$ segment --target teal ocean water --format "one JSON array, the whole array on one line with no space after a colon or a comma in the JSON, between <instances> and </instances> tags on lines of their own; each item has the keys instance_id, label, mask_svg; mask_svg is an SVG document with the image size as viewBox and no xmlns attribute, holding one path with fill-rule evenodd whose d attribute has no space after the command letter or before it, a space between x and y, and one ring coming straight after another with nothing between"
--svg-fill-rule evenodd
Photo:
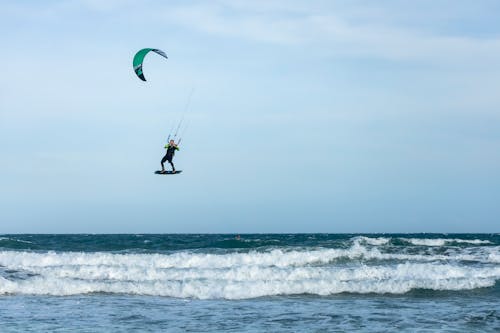
<instances>
[{"instance_id":1,"label":"teal ocean water","mask_svg":"<svg viewBox=\"0 0 500 333\"><path fill-rule=\"evenodd\" d=\"M324 234L172 235L137 234L111 235L82 235L0 235L0 332L15 332L70 331L75 332L340 332L346 331L367 332L496 332L500 331L500 234Z\"/></svg>"}]
</instances>

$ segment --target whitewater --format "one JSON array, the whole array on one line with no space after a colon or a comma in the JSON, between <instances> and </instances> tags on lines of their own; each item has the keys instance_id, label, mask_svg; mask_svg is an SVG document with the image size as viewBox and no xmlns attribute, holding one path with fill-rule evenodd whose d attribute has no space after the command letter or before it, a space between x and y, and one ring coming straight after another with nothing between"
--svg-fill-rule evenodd
<instances>
[{"instance_id":1,"label":"whitewater","mask_svg":"<svg viewBox=\"0 0 500 333\"><path fill-rule=\"evenodd\" d=\"M119 293L186 298L211 299L242 299L266 296L307 294L324 296L341 293L382 293L403 294L415 289L442 290L467 290L494 286L500 275L500 246L492 245L491 241L478 239L436 238L428 239L355 236L337 243L338 248L283 246L265 246L248 249L242 253L239 248L225 248L217 253L210 249L203 251L196 249L172 251L168 253L129 253L102 252L5 250L0 251L0 294L69 295L92 293ZM28 240L4 237L4 240L30 244ZM395 240L404 245L390 245Z\"/></svg>"},{"instance_id":2,"label":"whitewater","mask_svg":"<svg viewBox=\"0 0 500 333\"><path fill-rule=\"evenodd\" d=\"M441 235L429 234L397 235L337 235L333 234L287 235L261 235L125 235L1 235L0 240L0 305L30 301L63 302L74 299L84 303L93 298L105 303L121 299L119 307L139 299L147 304L154 302L175 308L189 304L196 307L202 302L223 308L220 320L226 315L227 305L233 302L243 302L251 308L261 306L264 302L280 314L291 300L302 311L324 306L325 302L338 304L350 300L344 307L357 314L373 300L379 301L389 306L404 306L425 300L422 310L431 318L436 317L429 303L442 302L451 310L456 302L462 306L455 311L472 311L480 309L480 331L496 330L499 323L500 238L498 234L486 235ZM345 323L345 329L355 327Z\"/></svg>"}]
</instances>

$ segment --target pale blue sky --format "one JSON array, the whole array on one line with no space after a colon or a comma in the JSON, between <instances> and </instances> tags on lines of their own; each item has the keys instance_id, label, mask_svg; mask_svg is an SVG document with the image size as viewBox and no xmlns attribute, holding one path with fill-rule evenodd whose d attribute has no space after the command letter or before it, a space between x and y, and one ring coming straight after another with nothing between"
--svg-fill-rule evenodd
<instances>
[{"instance_id":1,"label":"pale blue sky","mask_svg":"<svg viewBox=\"0 0 500 333\"><path fill-rule=\"evenodd\" d=\"M500 2L496 1L151 1L7 1L0 2L0 33L2 73L0 80L0 233L78 232L95 233L195 232L498 232L500 223ZM154 176L164 151L162 147L174 120L178 119L192 87L195 91L189 115L190 126L174 162L184 172L177 176ZM136 78L131 65L133 54L143 47L157 47L169 54L169 60L150 54L144 68L148 83Z\"/></svg>"}]
</instances>

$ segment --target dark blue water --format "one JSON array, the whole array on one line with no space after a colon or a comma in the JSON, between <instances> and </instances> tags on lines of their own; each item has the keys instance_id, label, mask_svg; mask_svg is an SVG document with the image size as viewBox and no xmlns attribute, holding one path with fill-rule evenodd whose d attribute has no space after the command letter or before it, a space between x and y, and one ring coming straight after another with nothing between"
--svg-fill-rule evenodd
<instances>
[{"instance_id":1,"label":"dark blue water","mask_svg":"<svg viewBox=\"0 0 500 333\"><path fill-rule=\"evenodd\" d=\"M417 240L430 243L426 245L438 245L445 241L445 245L466 246L477 243L492 246L500 246L500 234L424 234L417 234L269 234L250 234L240 235L239 241L236 234L110 234L28 235L0 235L0 249L56 251L82 251L86 252L115 251L165 252L170 251L206 249L250 249L278 247L322 247L326 248L349 247L354 239L361 237L388 240L385 244L400 248L411 244Z\"/></svg>"},{"instance_id":2,"label":"dark blue water","mask_svg":"<svg viewBox=\"0 0 500 333\"><path fill-rule=\"evenodd\" d=\"M0 332L53 331L94 332L166 331L171 332L339 332L343 331L378 332L394 331L409 332L499 332L500 325L500 236L496 234L382 234L378 235L314 234L198 235L0 235Z\"/></svg>"}]
</instances>

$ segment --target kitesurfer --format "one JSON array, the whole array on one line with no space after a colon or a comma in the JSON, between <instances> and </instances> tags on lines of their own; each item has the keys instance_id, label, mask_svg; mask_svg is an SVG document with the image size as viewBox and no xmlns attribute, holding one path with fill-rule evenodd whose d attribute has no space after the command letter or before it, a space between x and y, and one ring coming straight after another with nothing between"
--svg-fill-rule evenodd
<instances>
[{"instance_id":1,"label":"kitesurfer","mask_svg":"<svg viewBox=\"0 0 500 333\"><path fill-rule=\"evenodd\" d=\"M166 172L164 165L164 164L167 160L172 167L172 173L176 172L174 164L173 164L172 160L175 154L175 151L179 149L178 145L173 141L175 140L170 140L168 144L163 147L166 149L166 153L164 157L162 158L161 163L162 168L161 172L164 173Z\"/></svg>"}]
</instances>

